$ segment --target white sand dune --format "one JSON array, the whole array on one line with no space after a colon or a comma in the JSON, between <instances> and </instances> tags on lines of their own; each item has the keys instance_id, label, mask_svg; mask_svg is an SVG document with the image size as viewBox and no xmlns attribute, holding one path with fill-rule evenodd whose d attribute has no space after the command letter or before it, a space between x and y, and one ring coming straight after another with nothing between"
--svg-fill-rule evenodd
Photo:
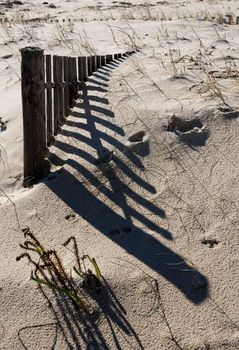
<instances>
[{"instance_id":1,"label":"white sand dune","mask_svg":"<svg viewBox=\"0 0 239 350\"><path fill-rule=\"evenodd\" d=\"M239 348L239 315L238 300L239 282L238 227L239 223L238 146L239 87L238 82L239 38L239 25L224 23L224 15L239 16L239 5L237 1L108 1L53 1L47 5L41 1L24 1L9 7L0 3L1 16L10 21L0 23L0 156L0 194L0 350L35 349L132 349L235 350ZM56 140L49 150L51 174L30 189L22 188L22 122L20 68L20 48L31 45L43 48L45 53L78 56L94 51L98 54L115 53L138 49L134 55L114 62L100 69L91 77ZM58 251L66 268L70 267L74 256L61 245L67 238L74 235L79 245L80 253L95 257L104 277L101 293L89 292L93 313L89 316L73 311L68 299L55 294L47 288L43 288L51 303L51 307L30 277L31 267L26 260L16 261L16 257L23 252L18 244L24 241L22 230L28 226L45 246ZM108 153L110 158L106 165L100 162ZM33 23L32 18L42 19Z\"/></svg>"}]
</instances>

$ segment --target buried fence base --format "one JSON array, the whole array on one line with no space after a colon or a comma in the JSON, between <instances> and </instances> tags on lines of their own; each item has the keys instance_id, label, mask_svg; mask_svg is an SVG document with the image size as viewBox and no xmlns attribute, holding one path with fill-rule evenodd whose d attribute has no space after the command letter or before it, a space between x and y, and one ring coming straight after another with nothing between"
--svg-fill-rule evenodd
<instances>
[{"instance_id":1,"label":"buried fence base","mask_svg":"<svg viewBox=\"0 0 239 350\"><path fill-rule=\"evenodd\" d=\"M49 174L51 166L50 162L48 159L44 159L42 163L43 164L42 167L41 172L38 173L38 175L33 177L34 176L25 177L23 178L22 185L23 187L27 188L31 187L38 182L43 179Z\"/></svg>"}]
</instances>

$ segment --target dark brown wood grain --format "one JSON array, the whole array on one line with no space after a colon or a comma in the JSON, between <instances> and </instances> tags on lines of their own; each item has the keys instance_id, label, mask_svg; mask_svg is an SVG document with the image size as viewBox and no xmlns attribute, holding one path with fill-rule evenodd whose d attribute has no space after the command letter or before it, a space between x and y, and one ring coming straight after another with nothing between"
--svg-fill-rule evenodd
<instances>
[{"instance_id":1,"label":"dark brown wood grain","mask_svg":"<svg viewBox=\"0 0 239 350\"><path fill-rule=\"evenodd\" d=\"M46 134L45 111L45 90L44 57L42 49L35 47L27 47L21 50L21 76L22 98L23 126L24 150L24 178L23 185L28 186L35 180L42 176L44 169L44 160L46 153Z\"/></svg>"},{"instance_id":2,"label":"dark brown wood grain","mask_svg":"<svg viewBox=\"0 0 239 350\"><path fill-rule=\"evenodd\" d=\"M94 72L98 69L97 68L96 55L95 57L93 54L92 59L92 72Z\"/></svg>"},{"instance_id":3,"label":"dark brown wood grain","mask_svg":"<svg viewBox=\"0 0 239 350\"><path fill-rule=\"evenodd\" d=\"M63 57L59 56L58 55L57 61L58 59L58 83L59 81L57 88L58 88L59 100L59 118L58 123L59 127L63 125L64 115L64 101L63 96L64 98L63 91L63 84L61 84L63 81Z\"/></svg>"},{"instance_id":4,"label":"dark brown wood grain","mask_svg":"<svg viewBox=\"0 0 239 350\"><path fill-rule=\"evenodd\" d=\"M53 138L53 132L52 113L52 88L48 88L46 94L46 112L47 116L46 120L47 124L47 143L48 147L52 142ZM46 83L51 84L52 82L52 60L51 55L47 55L45 56L46 70Z\"/></svg>"},{"instance_id":5,"label":"dark brown wood grain","mask_svg":"<svg viewBox=\"0 0 239 350\"><path fill-rule=\"evenodd\" d=\"M58 87L59 81L59 75L58 56L54 55L53 58L53 79L55 84L54 93L53 92L54 98L54 103L53 107L54 113L54 135L58 135L57 134L59 130L59 85Z\"/></svg>"},{"instance_id":6,"label":"dark brown wood grain","mask_svg":"<svg viewBox=\"0 0 239 350\"><path fill-rule=\"evenodd\" d=\"M87 57L82 57L83 73L83 81L86 82L88 81L88 66Z\"/></svg>"},{"instance_id":7,"label":"dark brown wood grain","mask_svg":"<svg viewBox=\"0 0 239 350\"><path fill-rule=\"evenodd\" d=\"M78 80L81 82L85 81L84 80L83 63L83 57L78 57Z\"/></svg>"},{"instance_id":8,"label":"dark brown wood grain","mask_svg":"<svg viewBox=\"0 0 239 350\"><path fill-rule=\"evenodd\" d=\"M69 87L69 107L70 109L73 108L74 102L74 90L72 82L73 80L73 74L72 63L72 59L73 58L69 57L68 62L68 71Z\"/></svg>"},{"instance_id":9,"label":"dark brown wood grain","mask_svg":"<svg viewBox=\"0 0 239 350\"><path fill-rule=\"evenodd\" d=\"M99 56L96 56L96 67L98 70L101 66L101 56L97 55Z\"/></svg>"},{"instance_id":10,"label":"dark brown wood grain","mask_svg":"<svg viewBox=\"0 0 239 350\"><path fill-rule=\"evenodd\" d=\"M92 56L88 56L87 58L88 68L88 77L92 75Z\"/></svg>"},{"instance_id":11,"label":"dark brown wood grain","mask_svg":"<svg viewBox=\"0 0 239 350\"><path fill-rule=\"evenodd\" d=\"M72 82L71 82L73 85L73 105L74 107L75 101L77 99L78 91L77 84L78 80L77 75L77 62L76 57L71 57L72 65Z\"/></svg>"},{"instance_id":12,"label":"dark brown wood grain","mask_svg":"<svg viewBox=\"0 0 239 350\"><path fill-rule=\"evenodd\" d=\"M105 66L106 62L106 56L101 56L101 66Z\"/></svg>"},{"instance_id":13,"label":"dark brown wood grain","mask_svg":"<svg viewBox=\"0 0 239 350\"><path fill-rule=\"evenodd\" d=\"M64 89L64 112L66 118L69 114L69 83L68 70L69 58L66 56L64 56L64 64L63 62L64 68L64 80L65 84Z\"/></svg>"}]
</instances>

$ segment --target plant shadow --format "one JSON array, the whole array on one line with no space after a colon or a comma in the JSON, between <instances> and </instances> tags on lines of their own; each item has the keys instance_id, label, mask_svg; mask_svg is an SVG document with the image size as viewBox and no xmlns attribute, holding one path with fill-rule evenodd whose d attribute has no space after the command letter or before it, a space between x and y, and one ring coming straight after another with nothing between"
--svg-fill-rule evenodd
<instances>
[{"instance_id":1,"label":"plant shadow","mask_svg":"<svg viewBox=\"0 0 239 350\"><path fill-rule=\"evenodd\" d=\"M94 290L88 290L87 292L94 304L94 311L88 316L71 303L69 299L60 294L56 291L51 291L51 295L41 287L39 288L47 302L55 322L49 323L56 329L53 344L51 349L54 350L59 338L64 342L68 349L87 349L91 350L96 349L109 350L113 348L120 350L124 348L123 343L128 337L136 349L143 349L143 346L137 334L131 325L127 320L126 315L126 311L105 279L103 278L101 285L101 290L99 294ZM107 340L107 334L112 334L111 338ZM20 337L21 344L25 344ZM54 299L54 303L50 302ZM39 325L34 327L41 327Z\"/></svg>"}]
</instances>

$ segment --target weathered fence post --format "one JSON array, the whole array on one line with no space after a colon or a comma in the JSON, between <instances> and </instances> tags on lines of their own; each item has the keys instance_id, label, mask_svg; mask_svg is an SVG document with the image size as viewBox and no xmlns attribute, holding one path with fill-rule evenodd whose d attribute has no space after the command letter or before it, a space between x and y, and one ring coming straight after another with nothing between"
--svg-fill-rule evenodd
<instances>
[{"instance_id":1,"label":"weathered fence post","mask_svg":"<svg viewBox=\"0 0 239 350\"><path fill-rule=\"evenodd\" d=\"M228 22L227 23L231 25L233 24L233 16L230 14L225 16L228 18Z\"/></svg>"},{"instance_id":2,"label":"weathered fence post","mask_svg":"<svg viewBox=\"0 0 239 350\"><path fill-rule=\"evenodd\" d=\"M64 58L64 80L65 84L64 91L64 102L65 112L65 116L66 118L69 114L69 84L68 69L69 59L66 55Z\"/></svg>"},{"instance_id":3,"label":"weathered fence post","mask_svg":"<svg viewBox=\"0 0 239 350\"><path fill-rule=\"evenodd\" d=\"M71 56L70 58L69 56L68 63L68 73L69 89L69 108L72 109L74 104L74 94L73 77L72 60Z\"/></svg>"},{"instance_id":4,"label":"weathered fence post","mask_svg":"<svg viewBox=\"0 0 239 350\"><path fill-rule=\"evenodd\" d=\"M101 66L105 66L106 64L106 56L101 56Z\"/></svg>"},{"instance_id":5,"label":"weathered fence post","mask_svg":"<svg viewBox=\"0 0 239 350\"><path fill-rule=\"evenodd\" d=\"M82 79L84 79L83 74L83 61L82 57L78 57L78 80L81 82L85 81Z\"/></svg>"},{"instance_id":6,"label":"weathered fence post","mask_svg":"<svg viewBox=\"0 0 239 350\"><path fill-rule=\"evenodd\" d=\"M20 50L22 59L21 66L22 103L23 117L24 150L24 178L23 185L26 187L30 185L34 179L40 178L43 173L44 167L44 159L46 152L46 134L45 111L45 88L44 59L43 50L37 47L27 47Z\"/></svg>"},{"instance_id":7,"label":"weathered fence post","mask_svg":"<svg viewBox=\"0 0 239 350\"><path fill-rule=\"evenodd\" d=\"M63 93L63 57L59 56L58 57L58 67L59 71L58 75L59 83L58 91L59 95L59 127L63 125L64 117L64 106L63 101L64 103L63 96L64 96Z\"/></svg>"},{"instance_id":8,"label":"weathered fence post","mask_svg":"<svg viewBox=\"0 0 239 350\"><path fill-rule=\"evenodd\" d=\"M88 72L87 61L87 57L82 57L83 64L82 62L83 68L83 81L86 82L88 81Z\"/></svg>"},{"instance_id":9,"label":"weathered fence post","mask_svg":"<svg viewBox=\"0 0 239 350\"><path fill-rule=\"evenodd\" d=\"M92 75L92 56L88 56L90 57L87 57L88 69L88 77Z\"/></svg>"},{"instance_id":10,"label":"weathered fence post","mask_svg":"<svg viewBox=\"0 0 239 350\"><path fill-rule=\"evenodd\" d=\"M78 92L78 87L77 70L77 64L76 57L73 57L71 58L72 62L72 74L73 82L72 80L73 86L73 108L75 104L75 100L77 100Z\"/></svg>"},{"instance_id":11,"label":"weathered fence post","mask_svg":"<svg viewBox=\"0 0 239 350\"><path fill-rule=\"evenodd\" d=\"M60 109L59 90L59 81L60 83L59 74L59 63L58 56L54 55L53 58L53 77L55 85L54 90L54 135L58 135L57 134L59 131L59 117Z\"/></svg>"},{"instance_id":12,"label":"weathered fence post","mask_svg":"<svg viewBox=\"0 0 239 350\"><path fill-rule=\"evenodd\" d=\"M106 55L106 62L108 65L111 61L111 55Z\"/></svg>"},{"instance_id":13,"label":"weathered fence post","mask_svg":"<svg viewBox=\"0 0 239 350\"><path fill-rule=\"evenodd\" d=\"M92 56L92 72L94 72L98 69L97 68L96 56Z\"/></svg>"},{"instance_id":14,"label":"weathered fence post","mask_svg":"<svg viewBox=\"0 0 239 350\"><path fill-rule=\"evenodd\" d=\"M101 56L98 55L96 58L96 67L98 70L101 66Z\"/></svg>"},{"instance_id":15,"label":"weathered fence post","mask_svg":"<svg viewBox=\"0 0 239 350\"><path fill-rule=\"evenodd\" d=\"M47 88L46 99L47 119L47 145L49 146L51 143L53 139L53 133L52 114L52 89L49 85ZM46 55L46 82L49 84L53 83L52 82L52 64L51 55Z\"/></svg>"},{"instance_id":16,"label":"weathered fence post","mask_svg":"<svg viewBox=\"0 0 239 350\"><path fill-rule=\"evenodd\" d=\"M69 57L68 64L68 69L69 87L69 107L72 108L74 107L76 98L77 98L77 75L76 58L74 57Z\"/></svg>"}]
</instances>

